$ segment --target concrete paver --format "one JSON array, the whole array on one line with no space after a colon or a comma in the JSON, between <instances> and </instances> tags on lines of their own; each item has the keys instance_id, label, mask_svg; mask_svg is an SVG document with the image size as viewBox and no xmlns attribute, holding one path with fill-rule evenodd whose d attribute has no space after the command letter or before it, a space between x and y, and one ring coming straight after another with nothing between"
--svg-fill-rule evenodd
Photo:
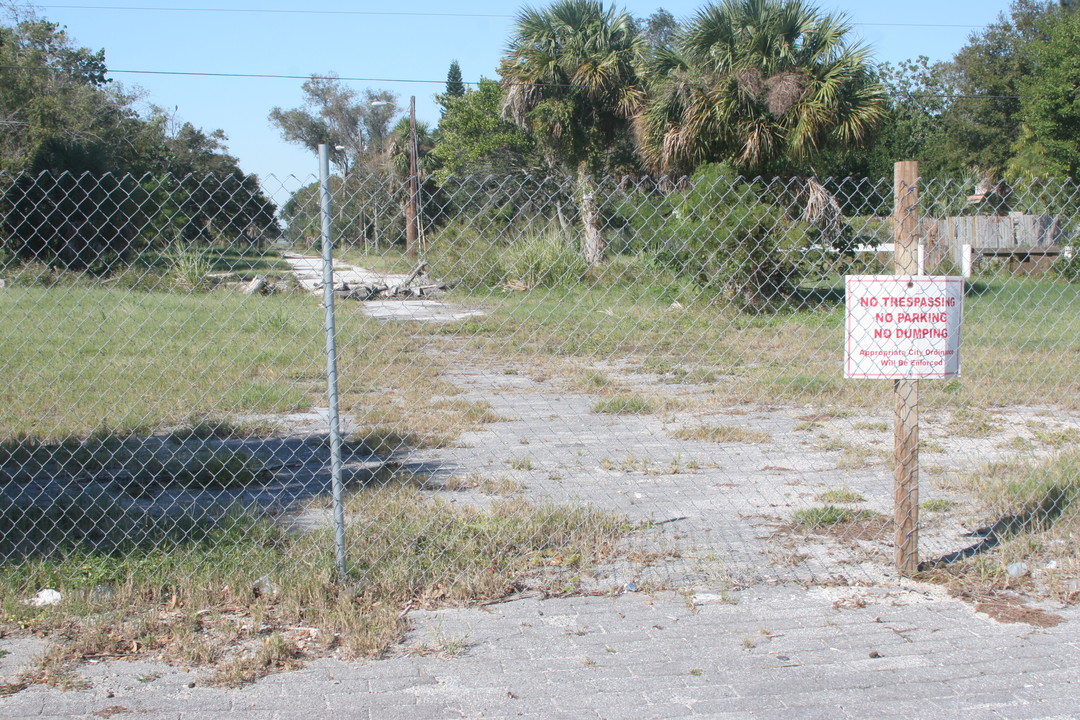
<instances>
[{"instance_id":1,"label":"concrete paver","mask_svg":"<svg viewBox=\"0 0 1080 720\"><path fill-rule=\"evenodd\" d=\"M690 608L683 594L668 592L511 601L487 607L419 612L405 645L439 636L464 642L464 651L449 657L405 655L370 661L316 660L300 671L268 676L247 687L229 691L205 686L203 677L190 689L182 669L157 665L155 681L134 681L134 673L146 673L148 664L118 661L94 666L91 688L69 692L35 686L0 701L0 716L7 718L90 717L119 707L145 718L286 718L329 714L342 718L571 717L584 718L854 718L871 717L1018 720L1074 717L1080 692L1080 657L1059 652L1078 641L1076 608L1061 610L1068 621L1049 630L997 622L946 596L903 604L906 595L925 592L915 583L903 583L860 609L836 610L826 589L767 584L729 593L731 602Z\"/></svg>"}]
</instances>

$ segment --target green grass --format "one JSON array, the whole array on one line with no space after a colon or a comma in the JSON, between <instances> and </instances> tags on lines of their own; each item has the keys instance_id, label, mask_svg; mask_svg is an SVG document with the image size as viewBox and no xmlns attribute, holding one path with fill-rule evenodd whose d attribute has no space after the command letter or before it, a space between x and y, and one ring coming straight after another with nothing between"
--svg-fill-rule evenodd
<instances>
[{"instance_id":1,"label":"green grass","mask_svg":"<svg viewBox=\"0 0 1080 720\"><path fill-rule=\"evenodd\" d=\"M99 435L143 433L192 425L192 418L244 425L252 431L271 429L274 422L241 420L246 415L277 415L305 410L326 403L324 313L309 296L287 294L250 298L224 289L202 294L146 292L77 283L47 288L34 286L10 288L0 294L0 394L0 445L52 444ZM482 423L498 419L486 403L464 401L453 397L458 391L438 376L447 359L422 352L424 342L399 337L400 328L383 324L346 307L337 314L340 386L343 410L350 411L365 429L381 428L437 446Z\"/></svg>"},{"instance_id":2,"label":"green grass","mask_svg":"<svg viewBox=\"0 0 1080 720\"><path fill-rule=\"evenodd\" d=\"M843 306L817 305L793 312L751 315L739 311L722 299L660 269L631 285L577 284L510 293L479 287L454 293L459 303L483 305L490 313L481 321L465 320L457 326L425 331L465 336L475 351L519 362L604 361L614 358L648 368L680 368L680 374L725 378L710 387L715 405L754 403L826 404L846 408L891 408L892 392L889 382L852 381L842 378ZM1066 409L1080 409L1080 360L1072 317L1059 309L1080 304L1080 287L1045 279L1003 278L985 283L966 299L962 343L962 378L922 383L921 404L925 409L1053 404ZM473 330L479 321L484 332Z\"/></svg>"},{"instance_id":3,"label":"green grass","mask_svg":"<svg viewBox=\"0 0 1080 720\"><path fill-rule=\"evenodd\" d=\"M708 426L686 427L677 429L672 435L676 438L682 440L691 440L700 442L721 443L772 443L772 436L766 432L745 427L728 425L716 426L706 425Z\"/></svg>"},{"instance_id":4,"label":"green grass","mask_svg":"<svg viewBox=\"0 0 1080 720\"><path fill-rule=\"evenodd\" d=\"M319 374L320 324L316 306L300 296L248 297L223 291L198 295L133 292L78 286L48 289L28 288L0 293L0 313L6 319L0 329L0 375L6 379L0 393L0 438L30 437L49 442L103 430L121 432L181 424L192 414L223 417L249 413L283 413L309 408L310 399L296 379ZM267 328L257 320L280 314L290 319Z\"/></svg>"},{"instance_id":5,"label":"green grass","mask_svg":"<svg viewBox=\"0 0 1080 720\"><path fill-rule=\"evenodd\" d=\"M850 524L858 521L869 520L878 516L871 511L836 507L835 505L827 505L823 507L800 509L793 513L790 522L792 527L804 530L812 530Z\"/></svg>"},{"instance_id":6,"label":"green grass","mask_svg":"<svg viewBox=\"0 0 1080 720\"><path fill-rule=\"evenodd\" d=\"M274 249L260 250L254 247L245 247L195 244L183 248L163 249L143 249L124 266L118 266L108 276L98 277L87 274L55 271L39 263L4 266L0 257L0 271L12 286L65 287L74 285L89 287L105 285L112 288L137 289L143 291L207 291L227 275L232 280L247 281L260 274L276 280L288 277L290 267Z\"/></svg>"},{"instance_id":7,"label":"green grass","mask_svg":"<svg viewBox=\"0 0 1080 720\"><path fill-rule=\"evenodd\" d=\"M820 493L816 498L819 502L846 504L866 502L866 498L862 494L847 488L837 488Z\"/></svg>"}]
</instances>

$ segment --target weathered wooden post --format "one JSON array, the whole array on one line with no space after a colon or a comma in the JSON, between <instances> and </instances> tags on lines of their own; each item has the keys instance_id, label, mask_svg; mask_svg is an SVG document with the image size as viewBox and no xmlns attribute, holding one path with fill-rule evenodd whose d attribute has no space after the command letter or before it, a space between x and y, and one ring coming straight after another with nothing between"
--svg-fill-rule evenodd
<instances>
[{"instance_id":1,"label":"weathered wooden post","mask_svg":"<svg viewBox=\"0 0 1080 720\"><path fill-rule=\"evenodd\" d=\"M895 267L892 275L846 275L846 322L845 379L893 379L895 400L894 427L894 495L895 563L898 574L910 576L918 571L919 473L919 379L960 377L960 336L965 281L960 277L923 275L919 265L918 165L914 162L900 162L895 165L894 244Z\"/></svg>"},{"instance_id":2,"label":"weathered wooden post","mask_svg":"<svg viewBox=\"0 0 1080 720\"><path fill-rule=\"evenodd\" d=\"M415 261L418 257L419 229L418 209L417 205L418 193L417 145L415 119L415 95L410 98L410 127L408 160L409 166L408 195L405 205L406 239L406 254L409 260Z\"/></svg>"},{"instance_id":3,"label":"weathered wooden post","mask_svg":"<svg viewBox=\"0 0 1080 720\"><path fill-rule=\"evenodd\" d=\"M895 379L894 384L895 404L894 433L895 478L894 482L895 564L900 575L911 576L918 570L919 456L919 379ZM918 275L918 163L914 161L900 161L894 167L894 274L904 276Z\"/></svg>"}]
</instances>

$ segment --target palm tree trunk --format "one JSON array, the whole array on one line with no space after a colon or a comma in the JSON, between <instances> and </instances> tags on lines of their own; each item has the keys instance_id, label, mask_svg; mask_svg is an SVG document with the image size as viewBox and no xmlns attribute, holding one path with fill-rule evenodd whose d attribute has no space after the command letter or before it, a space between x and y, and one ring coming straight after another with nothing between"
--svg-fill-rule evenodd
<instances>
[{"instance_id":1,"label":"palm tree trunk","mask_svg":"<svg viewBox=\"0 0 1080 720\"><path fill-rule=\"evenodd\" d=\"M600 264L604 259L605 250L603 237L601 231L601 220L599 208L596 201L596 182L584 161L579 167L579 180L580 204L583 228L582 245L582 252L587 263L592 266Z\"/></svg>"}]
</instances>

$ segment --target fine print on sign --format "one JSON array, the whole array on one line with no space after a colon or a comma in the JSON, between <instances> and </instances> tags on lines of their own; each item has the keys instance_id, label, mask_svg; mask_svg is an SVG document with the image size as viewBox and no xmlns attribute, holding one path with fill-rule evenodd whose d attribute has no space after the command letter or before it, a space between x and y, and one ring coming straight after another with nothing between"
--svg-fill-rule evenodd
<instances>
[{"instance_id":1,"label":"fine print on sign","mask_svg":"<svg viewBox=\"0 0 1080 720\"><path fill-rule=\"evenodd\" d=\"M964 288L963 278L942 276L847 276L846 281L846 353L844 374L846 378L906 379L958 377L960 372L959 345Z\"/></svg>"}]
</instances>

